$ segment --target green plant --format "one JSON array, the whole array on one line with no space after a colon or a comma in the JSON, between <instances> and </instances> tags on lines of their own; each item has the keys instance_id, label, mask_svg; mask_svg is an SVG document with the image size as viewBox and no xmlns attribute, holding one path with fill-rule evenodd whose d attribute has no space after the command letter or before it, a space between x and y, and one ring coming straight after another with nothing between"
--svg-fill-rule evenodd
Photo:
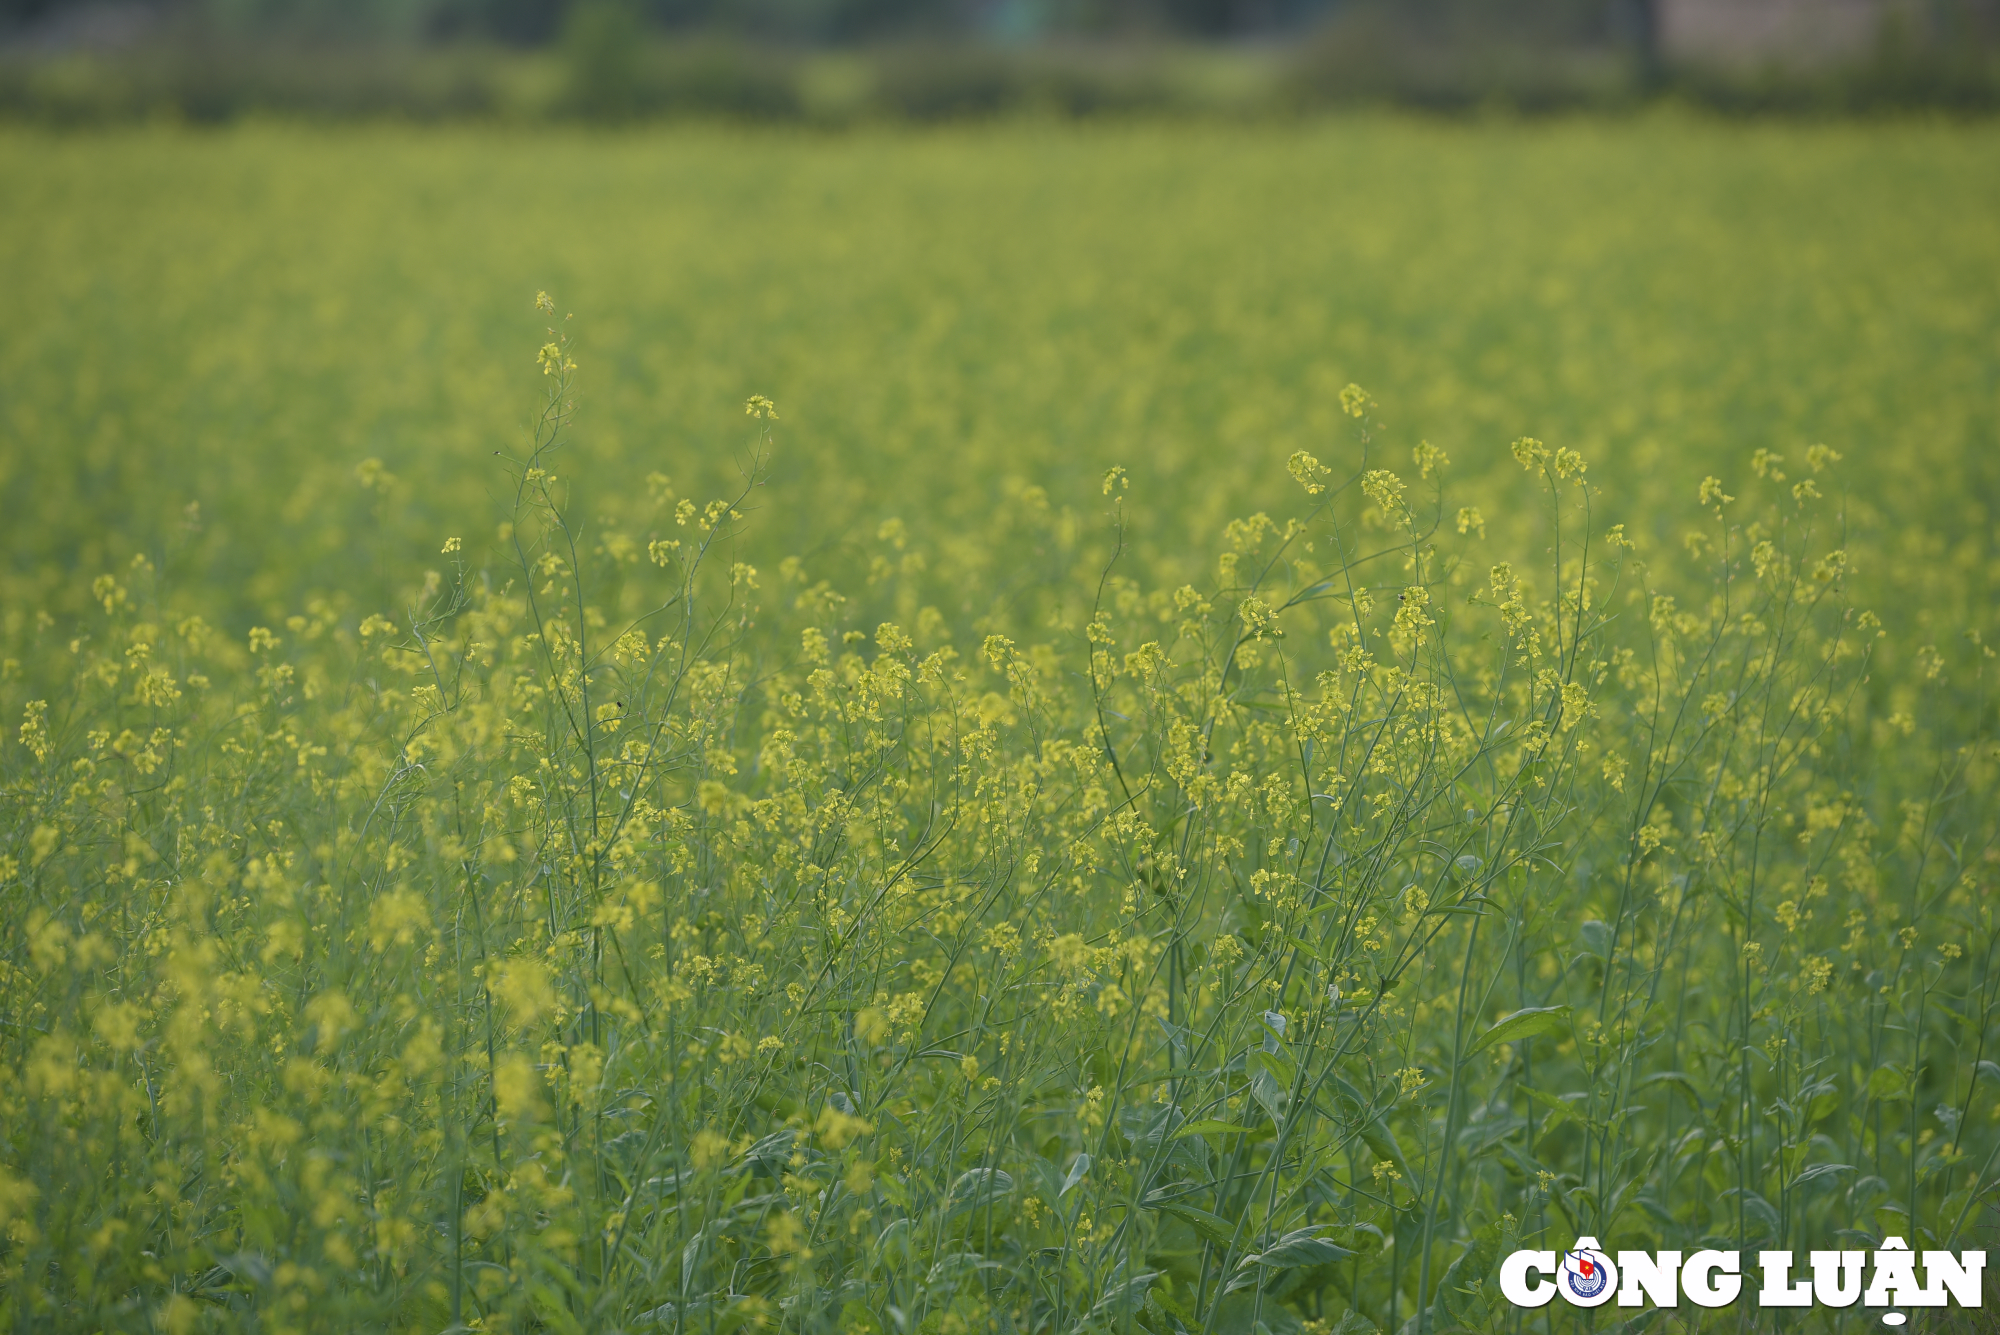
<instances>
[{"instance_id":1,"label":"green plant","mask_svg":"<svg viewBox=\"0 0 2000 1335\"><path fill-rule=\"evenodd\" d=\"M1113 467L1045 580L1069 632L957 637L934 607L892 620L868 613L871 587L927 563L898 520L851 585L738 560L783 423L758 395L739 487L705 502L646 477L643 533L582 523L572 503L576 358L563 322L538 354L547 395L489 545L454 537L394 617L317 604L239 640L175 610L151 560L89 582L90 615L8 740L1 1310L24 1327L939 1330L1516 1330L1490 1274L1520 1239L1635 1245L1814 1243L1836 1232L1962 1240L1995 1181L1994 1107L1978 1087L1991 1020L1994 742L1981 732L1985 654L1923 646L1908 657L1923 721L1869 705L1881 623L1851 601L1833 450L1758 455L1742 483L1686 480L1705 517L1686 554L1636 552L1577 451L1517 439L1510 456L1542 498L1539 565L1481 558L1485 517L1447 497L1444 451L1390 444L1368 395L1349 384L1329 457L1292 453L1289 515L1231 518L1192 581L1154 579L1130 549L1149 479ZM373 460L359 481L382 496L395 484Z\"/></svg>"}]
</instances>

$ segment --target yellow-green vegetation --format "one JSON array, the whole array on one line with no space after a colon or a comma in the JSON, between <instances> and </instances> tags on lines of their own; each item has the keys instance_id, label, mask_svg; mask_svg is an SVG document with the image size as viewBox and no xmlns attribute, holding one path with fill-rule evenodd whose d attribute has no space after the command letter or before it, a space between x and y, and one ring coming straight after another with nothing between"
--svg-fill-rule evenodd
<instances>
[{"instance_id":1,"label":"yellow-green vegetation","mask_svg":"<svg viewBox=\"0 0 2000 1335\"><path fill-rule=\"evenodd\" d=\"M2000 138L1989 128L1731 129L1668 118L1613 125L1013 128L826 138L704 131L594 138L275 130L3 139L0 685L0 1315L25 1329L1328 1332L1561 1329L1586 1314L1504 1307L1496 1256L1592 1233L1610 1247L1977 1246L2000 1164L1993 707Z\"/></svg>"}]
</instances>

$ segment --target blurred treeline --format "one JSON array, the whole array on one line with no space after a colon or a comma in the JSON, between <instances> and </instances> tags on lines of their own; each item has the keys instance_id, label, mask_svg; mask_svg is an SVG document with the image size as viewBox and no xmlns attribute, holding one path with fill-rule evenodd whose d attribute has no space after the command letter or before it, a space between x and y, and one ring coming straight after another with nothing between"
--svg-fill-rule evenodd
<instances>
[{"instance_id":1,"label":"blurred treeline","mask_svg":"<svg viewBox=\"0 0 2000 1335\"><path fill-rule=\"evenodd\" d=\"M838 123L880 118L937 119L1019 112L1283 115L1348 104L1391 104L1442 111L1616 109L1668 98L1726 110L1852 114L1909 108L1984 114L2000 108L2000 0L1805 0L1711 0L0 0L0 117L69 125L160 118L212 122L248 115L445 119L629 121L679 115ZM1735 58L1677 52L1661 39L1670 6L1694 3L1754 17L1760 4L1810 15L1814 3L1868 9L1868 38L1833 53L1760 49Z\"/></svg>"}]
</instances>

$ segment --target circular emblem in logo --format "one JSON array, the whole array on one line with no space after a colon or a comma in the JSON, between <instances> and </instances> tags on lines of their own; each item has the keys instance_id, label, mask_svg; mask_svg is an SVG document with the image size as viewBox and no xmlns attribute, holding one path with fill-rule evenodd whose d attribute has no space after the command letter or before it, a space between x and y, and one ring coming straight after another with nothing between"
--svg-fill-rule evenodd
<instances>
[{"instance_id":1,"label":"circular emblem in logo","mask_svg":"<svg viewBox=\"0 0 2000 1335\"><path fill-rule=\"evenodd\" d=\"M1583 1239L1576 1250L1565 1252L1560 1263L1559 1285L1566 1300L1575 1306L1594 1307L1607 1301L1613 1296L1616 1280L1615 1266L1601 1250L1596 1249L1593 1239Z\"/></svg>"}]
</instances>

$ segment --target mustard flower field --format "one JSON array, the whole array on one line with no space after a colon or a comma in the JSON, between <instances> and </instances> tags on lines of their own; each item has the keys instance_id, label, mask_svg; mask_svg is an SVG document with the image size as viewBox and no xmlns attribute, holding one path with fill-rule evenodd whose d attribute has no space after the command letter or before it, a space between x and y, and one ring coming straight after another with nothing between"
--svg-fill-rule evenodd
<instances>
[{"instance_id":1,"label":"mustard flower field","mask_svg":"<svg viewBox=\"0 0 2000 1335\"><path fill-rule=\"evenodd\" d=\"M0 1322L17 1331L1135 1332L1210 1335L1879 1328L1880 1310L1513 1309L1497 1294L1498 1259L1519 1247L1980 1248L2000 1237L2000 933L1994 642L2000 623L2000 132L1988 125L1723 125L1665 113L1616 122L1354 120L1261 126L1021 124L835 135L697 127L602 135L382 128L0 134L0 1052Z\"/></svg>"}]
</instances>

